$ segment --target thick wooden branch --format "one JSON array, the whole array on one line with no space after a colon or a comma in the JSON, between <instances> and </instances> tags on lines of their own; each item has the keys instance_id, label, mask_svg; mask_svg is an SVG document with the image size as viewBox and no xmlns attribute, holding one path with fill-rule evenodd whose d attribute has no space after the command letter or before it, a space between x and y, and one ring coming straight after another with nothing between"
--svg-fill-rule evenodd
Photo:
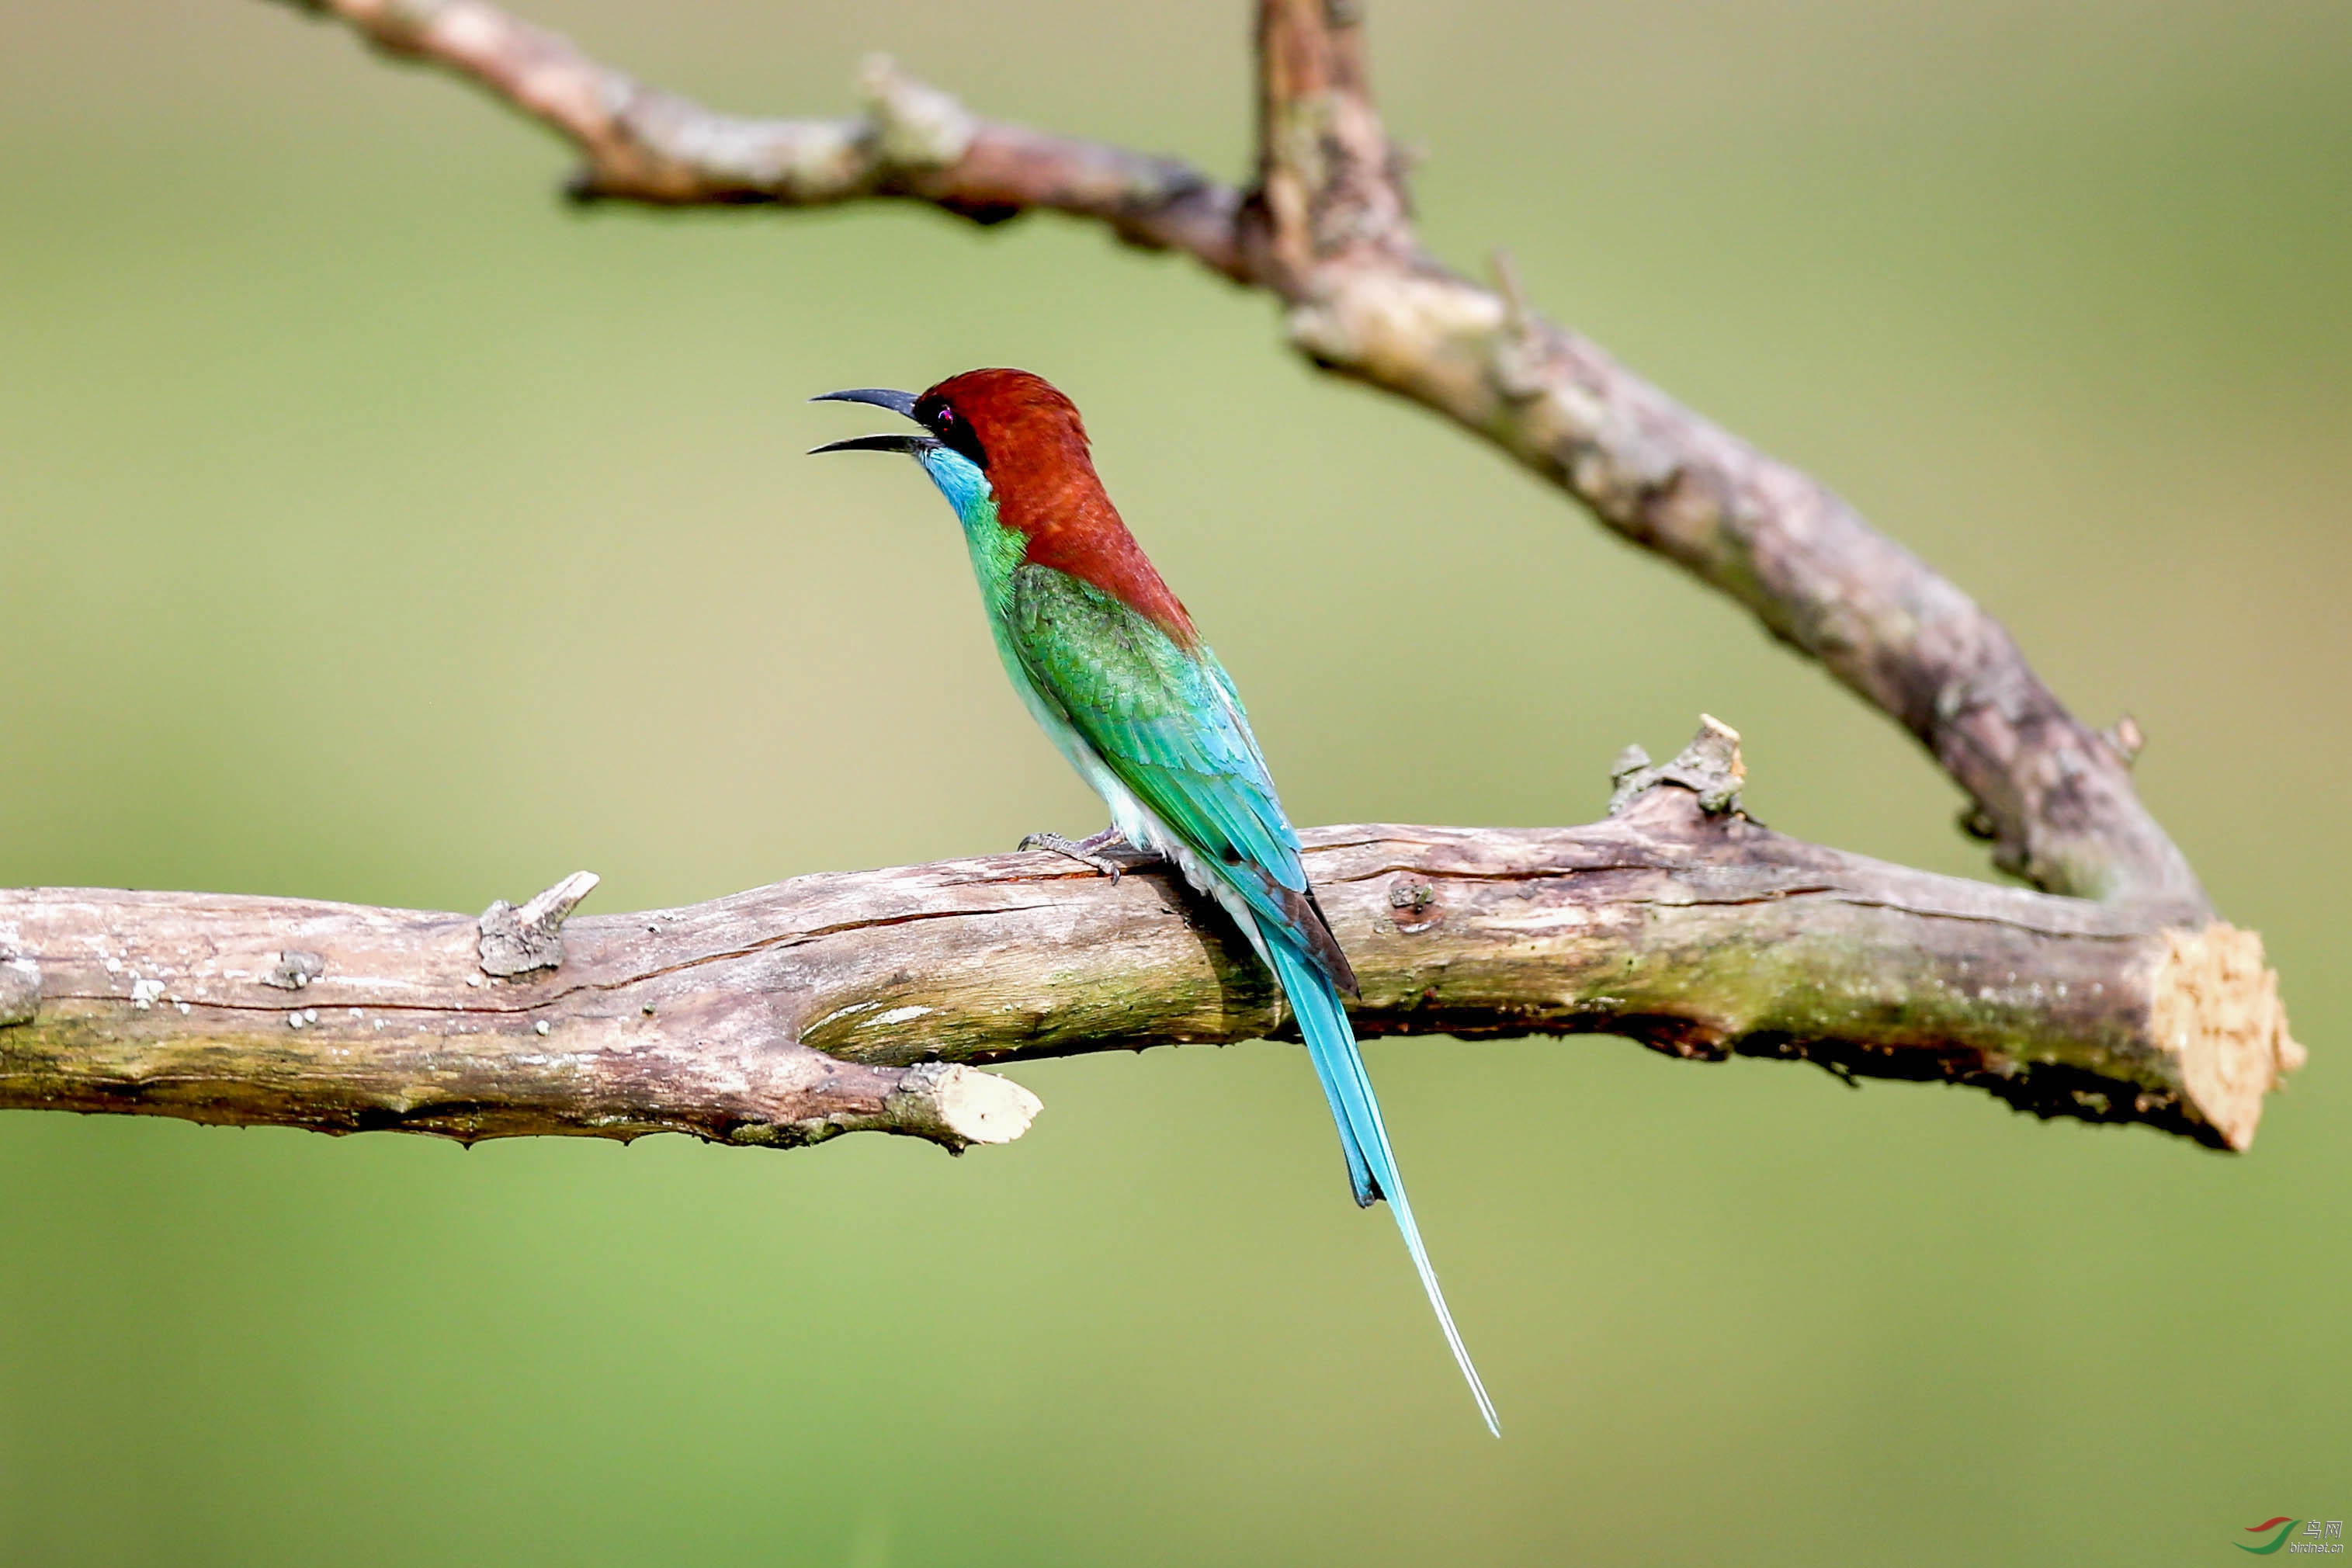
<instances>
[{"instance_id":1,"label":"thick wooden branch","mask_svg":"<svg viewBox=\"0 0 2352 1568\"><path fill-rule=\"evenodd\" d=\"M633 1137L662 1130L743 1144L797 1145L857 1129L918 1134L953 1148L1017 1137L1037 1107L1025 1090L974 1065L1174 1042L1227 1042L1281 1033L1277 993L1224 921L1157 868L1108 880L1054 855L1013 855L871 872L808 877L685 909L572 920L542 931L541 965L503 975L506 921L274 899L72 889L0 891L0 1107L164 1114L211 1122L429 1131L467 1140L532 1132ZM2136 907L2065 900L1904 869L1771 834L1737 811L1737 756L1717 731L1659 770L1628 763L1612 818L1577 830L1332 827L1307 835L1309 873L1363 984L1355 1024L1365 1034L1622 1034L1680 1057L1810 1059L1844 1077L1939 1079L1969 1085L2045 1116L2145 1123L2221 1148L2245 1147L2267 1090L2298 1062L2257 937L2221 925L2168 928Z\"/></svg>"},{"instance_id":2,"label":"thick wooden branch","mask_svg":"<svg viewBox=\"0 0 2352 1568\"><path fill-rule=\"evenodd\" d=\"M2008 633L1962 592L1872 527L1829 489L1684 408L1591 343L1529 310L1499 258L1494 289L1465 280L1426 256L1412 230L1400 166L1371 102L1357 7L1314 0L1261 0L1259 185L1244 195L1178 162L986 120L879 61L867 68L868 113L847 120L749 120L719 114L597 64L572 44L476 0L297 0L349 25L379 47L459 73L563 135L584 158L575 195L662 204L826 205L877 196L919 200L986 223L1042 208L1101 221L1130 243L1184 250L1224 276L1274 291L1288 303L1291 339L1318 363L1408 397L1485 437L1583 502L1602 522L1747 605L1768 626L1911 731L1974 800L1970 829L1992 840L1997 864L2050 892L2139 900L2193 925L2212 914L2194 872L2136 796L2127 746L2077 721L2033 673Z\"/></svg>"}]
</instances>

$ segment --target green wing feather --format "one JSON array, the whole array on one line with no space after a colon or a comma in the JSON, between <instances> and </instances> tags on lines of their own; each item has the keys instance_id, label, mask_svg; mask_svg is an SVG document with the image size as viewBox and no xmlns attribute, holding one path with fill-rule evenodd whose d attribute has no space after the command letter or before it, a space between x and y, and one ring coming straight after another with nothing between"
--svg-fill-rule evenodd
<instances>
[{"instance_id":1,"label":"green wing feather","mask_svg":"<svg viewBox=\"0 0 2352 1568\"><path fill-rule=\"evenodd\" d=\"M1023 565L1010 574L1004 603L1009 644L1034 689L1127 788L1266 919L1349 985L1353 979L1309 896L1297 837L1277 800L1268 771L1229 679L1208 648L1187 651L1148 618L1104 591L1050 566Z\"/></svg>"}]
</instances>

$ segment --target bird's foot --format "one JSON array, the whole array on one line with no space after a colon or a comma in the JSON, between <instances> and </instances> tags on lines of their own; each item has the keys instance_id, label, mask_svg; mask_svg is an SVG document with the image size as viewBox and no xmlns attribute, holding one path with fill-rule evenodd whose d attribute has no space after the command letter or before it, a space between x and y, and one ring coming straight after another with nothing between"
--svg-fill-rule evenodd
<instances>
[{"instance_id":1,"label":"bird's foot","mask_svg":"<svg viewBox=\"0 0 2352 1568\"><path fill-rule=\"evenodd\" d=\"M1104 851L1133 848L1120 830L1115 825L1078 841L1053 832L1035 832L1024 837L1017 847L1022 851L1045 850L1056 853L1088 866L1116 882L1126 867Z\"/></svg>"}]
</instances>

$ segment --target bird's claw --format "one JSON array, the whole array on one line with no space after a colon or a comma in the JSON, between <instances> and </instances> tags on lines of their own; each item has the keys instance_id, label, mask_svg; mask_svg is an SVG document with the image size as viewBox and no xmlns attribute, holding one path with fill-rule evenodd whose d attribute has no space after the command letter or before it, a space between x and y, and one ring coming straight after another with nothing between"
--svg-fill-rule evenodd
<instances>
[{"instance_id":1,"label":"bird's claw","mask_svg":"<svg viewBox=\"0 0 2352 1568\"><path fill-rule=\"evenodd\" d=\"M1107 848L1127 847L1127 841L1115 826L1082 840L1073 840L1060 834L1048 831L1029 834L1021 840L1018 848L1023 851L1040 850L1054 852L1084 864L1117 883L1124 868L1120 862L1101 851Z\"/></svg>"}]
</instances>

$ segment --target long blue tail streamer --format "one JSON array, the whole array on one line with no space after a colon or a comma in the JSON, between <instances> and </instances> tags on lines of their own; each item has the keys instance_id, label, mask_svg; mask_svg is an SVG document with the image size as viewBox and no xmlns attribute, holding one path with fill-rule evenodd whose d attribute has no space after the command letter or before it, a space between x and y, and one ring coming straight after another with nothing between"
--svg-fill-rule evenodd
<instances>
[{"instance_id":1,"label":"long blue tail streamer","mask_svg":"<svg viewBox=\"0 0 2352 1568\"><path fill-rule=\"evenodd\" d=\"M1364 1207L1380 1198L1386 1198L1448 1344L1491 1433L1500 1436L1496 1411L1456 1329L1423 1245L1396 1168L1393 1153L1354 1037L1335 985L1313 966L1303 952L1276 931L1266 931L1267 947L1277 978L1292 1007L1338 1128L1356 1202Z\"/></svg>"}]
</instances>

